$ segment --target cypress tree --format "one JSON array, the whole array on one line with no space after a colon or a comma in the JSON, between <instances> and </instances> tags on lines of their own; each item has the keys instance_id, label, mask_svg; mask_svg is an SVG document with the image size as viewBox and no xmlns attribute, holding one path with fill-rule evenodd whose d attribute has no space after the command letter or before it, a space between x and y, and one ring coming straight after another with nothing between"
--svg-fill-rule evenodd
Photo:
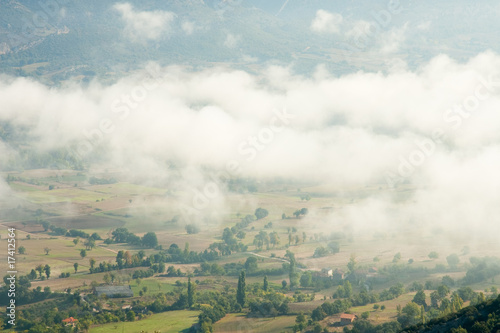
<instances>
[{"instance_id":1,"label":"cypress tree","mask_svg":"<svg viewBox=\"0 0 500 333\"><path fill-rule=\"evenodd\" d=\"M267 292L268 290L268 280L267 276L268 275L264 276L263 289L263 290Z\"/></svg>"},{"instance_id":2,"label":"cypress tree","mask_svg":"<svg viewBox=\"0 0 500 333\"><path fill-rule=\"evenodd\" d=\"M187 289L188 297L188 307L190 308L193 306L194 302L194 289L191 280L190 276L188 279L188 291Z\"/></svg>"},{"instance_id":3,"label":"cypress tree","mask_svg":"<svg viewBox=\"0 0 500 333\"><path fill-rule=\"evenodd\" d=\"M245 272L243 271L241 271L238 282L237 296L236 294L238 304L239 304L243 307L245 303L246 299L245 284Z\"/></svg>"}]
</instances>

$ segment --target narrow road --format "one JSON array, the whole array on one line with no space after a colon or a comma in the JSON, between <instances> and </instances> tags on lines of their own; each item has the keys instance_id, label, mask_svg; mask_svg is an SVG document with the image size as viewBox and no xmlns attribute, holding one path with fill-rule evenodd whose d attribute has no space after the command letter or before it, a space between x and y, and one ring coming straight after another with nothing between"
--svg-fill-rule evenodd
<instances>
[{"instance_id":1,"label":"narrow road","mask_svg":"<svg viewBox=\"0 0 500 333\"><path fill-rule=\"evenodd\" d=\"M283 259L282 258L270 257L265 256L251 252L243 252L249 254L263 258L274 260L282 261L283 262L290 263L289 260Z\"/></svg>"}]
</instances>

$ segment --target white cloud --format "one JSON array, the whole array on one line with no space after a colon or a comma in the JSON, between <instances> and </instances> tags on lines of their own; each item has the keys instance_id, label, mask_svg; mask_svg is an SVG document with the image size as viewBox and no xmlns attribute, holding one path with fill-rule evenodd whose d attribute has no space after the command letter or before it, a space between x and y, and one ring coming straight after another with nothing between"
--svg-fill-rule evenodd
<instances>
[{"instance_id":1,"label":"white cloud","mask_svg":"<svg viewBox=\"0 0 500 333\"><path fill-rule=\"evenodd\" d=\"M424 22L423 22L418 25L417 24L417 29L423 31L428 31L430 28L432 23L430 22L432 21L426 21Z\"/></svg>"},{"instance_id":2,"label":"white cloud","mask_svg":"<svg viewBox=\"0 0 500 333\"><path fill-rule=\"evenodd\" d=\"M339 191L372 184L385 188L387 172L397 173L404 160L408 161L438 129L444 133L442 140L434 141L432 151L405 179L417 190L406 200L395 201L391 195L374 194L333 216L339 221L351 221L354 227L366 228L367 220L374 225L397 225L410 223L493 230L500 214L499 169L500 163L500 76L488 83L490 74L500 75L500 55L485 52L464 64L441 55L414 72L401 67L388 74L359 72L338 77L321 69L315 77L307 78L293 74L288 68L272 67L259 74L250 74L243 71L216 68L193 72L176 66L158 70L160 83L135 76L126 77L113 84L51 88L25 78L0 79L0 120L27 128L40 152L78 142L77 148L93 142L88 153L91 157L100 147L106 151L107 163L156 182L177 177L166 165L172 161L182 175L203 174L202 170L227 170L228 163L237 163L239 176L267 179L276 177L335 184ZM276 111L282 118L284 109L294 116L282 122L277 120ZM113 129L105 133L101 128L103 120L110 120ZM453 111L454 105L465 103L468 107ZM477 100L477 108L469 107Z\"/></svg>"},{"instance_id":3,"label":"white cloud","mask_svg":"<svg viewBox=\"0 0 500 333\"><path fill-rule=\"evenodd\" d=\"M184 21L181 26L182 30L188 35L191 35L195 30L195 26L193 22L188 21Z\"/></svg>"},{"instance_id":4,"label":"white cloud","mask_svg":"<svg viewBox=\"0 0 500 333\"><path fill-rule=\"evenodd\" d=\"M321 33L340 33L340 30L343 19L342 15L335 13L331 13L327 11L319 9L316 13L316 15L311 24L311 28L314 32Z\"/></svg>"},{"instance_id":5,"label":"white cloud","mask_svg":"<svg viewBox=\"0 0 500 333\"><path fill-rule=\"evenodd\" d=\"M406 39L406 35L408 24L406 24L401 27L396 27L384 33L380 37L381 43L380 48L380 52L384 54L388 54L398 52Z\"/></svg>"},{"instance_id":6,"label":"white cloud","mask_svg":"<svg viewBox=\"0 0 500 333\"><path fill-rule=\"evenodd\" d=\"M398 52L405 43L408 27L408 22L400 27L394 27L387 30L383 28L377 23L364 20L345 20L340 14L332 13L322 10L318 10L314 19L311 24L311 30L318 33L323 33L336 34L339 42L342 42L347 48L370 53L373 57L384 56Z\"/></svg>"},{"instance_id":7,"label":"white cloud","mask_svg":"<svg viewBox=\"0 0 500 333\"><path fill-rule=\"evenodd\" d=\"M230 33L228 33L224 42L224 46L228 48L236 48L241 38L239 35L234 35Z\"/></svg>"},{"instance_id":8,"label":"white cloud","mask_svg":"<svg viewBox=\"0 0 500 333\"><path fill-rule=\"evenodd\" d=\"M350 38L357 39L362 38L360 37L368 36L371 34L370 29L372 27L372 23L362 20L358 20L352 24L352 27L347 31L346 36Z\"/></svg>"},{"instance_id":9,"label":"white cloud","mask_svg":"<svg viewBox=\"0 0 500 333\"><path fill-rule=\"evenodd\" d=\"M135 41L152 40L157 40L170 30L170 25L173 21L175 17L174 13L170 12L157 10L153 11L135 11L132 5L128 3L118 3L114 5L114 9L118 11L125 22L125 31L130 38Z\"/></svg>"}]
</instances>

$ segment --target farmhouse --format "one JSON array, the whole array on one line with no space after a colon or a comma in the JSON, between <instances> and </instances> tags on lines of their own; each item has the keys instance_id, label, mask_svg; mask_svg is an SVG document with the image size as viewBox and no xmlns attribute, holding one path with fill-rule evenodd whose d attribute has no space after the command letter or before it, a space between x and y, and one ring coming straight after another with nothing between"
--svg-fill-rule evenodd
<instances>
[{"instance_id":1,"label":"farmhouse","mask_svg":"<svg viewBox=\"0 0 500 333\"><path fill-rule=\"evenodd\" d=\"M321 275L325 277L332 277L333 273L333 269L329 268L323 268L321 272Z\"/></svg>"},{"instance_id":2,"label":"farmhouse","mask_svg":"<svg viewBox=\"0 0 500 333\"><path fill-rule=\"evenodd\" d=\"M347 325L352 323L356 318L357 317L353 314L350 314L342 313L340 317L340 324L343 325Z\"/></svg>"},{"instance_id":3,"label":"farmhouse","mask_svg":"<svg viewBox=\"0 0 500 333\"><path fill-rule=\"evenodd\" d=\"M340 281L344 279L345 278L345 274L342 270L336 269L333 271L331 276L333 280Z\"/></svg>"},{"instance_id":4,"label":"farmhouse","mask_svg":"<svg viewBox=\"0 0 500 333\"><path fill-rule=\"evenodd\" d=\"M71 326L75 327L75 325L78 321L78 320L72 317L68 317L70 318L63 319L62 322L65 326Z\"/></svg>"},{"instance_id":5,"label":"farmhouse","mask_svg":"<svg viewBox=\"0 0 500 333\"><path fill-rule=\"evenodd\" d=\"M323 268L321 272L321 276L325 277L329 277L329 278L334 280L339 281L343 280L345 276L344 272L338 269L327 268Z\"/></svg>"},{"instance_id":6,"label":"farmhouse","mask_svg":"<svg viewBox=\"0 0 500 333\"><path fill-rule=\"evenodd\" d=\"M104 294L108 297L110 298L127 297L133 297L133 292L131 289L130 285L126 286L109 286L95 287L95 289L94 293L98 296L100 296Z\"/></svg>"}]
</instances>

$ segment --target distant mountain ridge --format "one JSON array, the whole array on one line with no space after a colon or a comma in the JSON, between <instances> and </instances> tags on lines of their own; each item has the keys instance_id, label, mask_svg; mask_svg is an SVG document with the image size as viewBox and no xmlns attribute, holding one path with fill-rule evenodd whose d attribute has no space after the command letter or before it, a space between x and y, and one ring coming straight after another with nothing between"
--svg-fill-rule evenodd
<instances>
[{"instance_id":1,"label":"distant mountain ridge","mask_svg":"<svg viewBox=\"0 0 500 333\"><path fill-rule=\"evenodd\" d=\"M92 0L84 1L52 0L37 1L1 0L0 5L0 73L21 76L31 76L52 83L74 77L89 80L95 77L118 77L141 66L148 61L154 61L164 65L179 64L197 67L222 63L251 71L271 63L292 66L300 72L311 73L318 64L324 64L331 70L340 74L361 70L376 70L396 59L403 59L411 68L442 52L459 59L465 59L487 49L500 50L497 34L485 33L500 27L495 15L500 14L500 6L481 1L474 3L444 1L437 4L427 1L402 3L397 15L385 16L390 5L388 1L348 1L290 0L286 1L242 0L197 0L181 1L137 0L112 2ZM154 20L137 21L143 15L153 15L170 12L171 19L166 21L164 30L154 39L142 38L139 31L132 40L127 33L143 24L154 26ZM315 32L310 28L319 10L340 16L343 27L337 32ZM362 24L380 27L360 39L365 45L360 50L352 27ZM398 46L392 54L380 53L381 44L394 36L399 37ZM116 8L116 4L129 4L131 9L127 17ZM469 23L488 22L489 28L485 30L482 24ZM354 53L343 54L347 49L355 49ZM378 21L387 19L387 24Z\"/></svg>"}]
</instances>

